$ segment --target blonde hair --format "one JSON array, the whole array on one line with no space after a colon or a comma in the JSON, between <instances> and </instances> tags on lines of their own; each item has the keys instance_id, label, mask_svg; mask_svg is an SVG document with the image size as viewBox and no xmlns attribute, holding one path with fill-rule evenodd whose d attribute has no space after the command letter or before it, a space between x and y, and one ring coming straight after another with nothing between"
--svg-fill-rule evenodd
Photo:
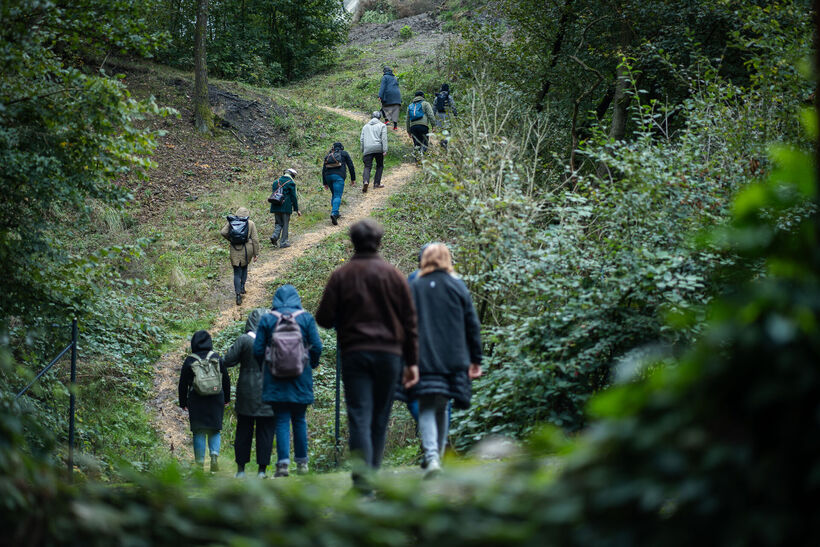
<instances>
[{"instance_id":1,"label":"blonde hair","mask_svg":"<svg viewBox=\"0 0 820 547\"><path fill-rule=\"evenodd\" d=\"M452 256L447 246L442 243L433 243L426 248L422 255L420 267L421 269L419 276L424 276L437 270L444 270L448 273L452 274L454 270L452 263Z\"/></svg>"}]
</instances>

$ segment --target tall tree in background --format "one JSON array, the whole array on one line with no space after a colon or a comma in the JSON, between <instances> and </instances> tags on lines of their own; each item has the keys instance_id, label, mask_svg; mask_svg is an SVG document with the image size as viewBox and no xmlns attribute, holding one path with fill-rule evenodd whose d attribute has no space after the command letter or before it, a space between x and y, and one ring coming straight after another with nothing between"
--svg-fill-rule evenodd
<instances>
[{"instance_id":1,"label":"tall tree in background","mask_svg":"<svg viewBox=\"0 0 820 547\"><path fill-rule=\"evenodd\" d=\"M195 73L194 106L194 122L198 131L202 133L210 133L213 128L213 117L208 98L207 64L206 57L206 40L208 16L208 0L198 0L197 4L194 55Z\"/></svg>"}]
</instances>

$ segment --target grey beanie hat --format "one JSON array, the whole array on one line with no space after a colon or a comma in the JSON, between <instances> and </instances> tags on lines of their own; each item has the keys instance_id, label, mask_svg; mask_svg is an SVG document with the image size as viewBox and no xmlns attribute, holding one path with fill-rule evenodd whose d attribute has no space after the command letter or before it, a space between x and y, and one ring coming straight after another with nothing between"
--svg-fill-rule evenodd
<instances>
[{"instance_id":1,"label":"grey beanie hat","mask_svg":"<svg viewBox=\"0 0 820 547\"><path fill-rule=\"evenodd\" d=\"M382 116L382 115L381 111L373 111L372 114L372 118L380 119Z\"/></svg>"}]
</instances>

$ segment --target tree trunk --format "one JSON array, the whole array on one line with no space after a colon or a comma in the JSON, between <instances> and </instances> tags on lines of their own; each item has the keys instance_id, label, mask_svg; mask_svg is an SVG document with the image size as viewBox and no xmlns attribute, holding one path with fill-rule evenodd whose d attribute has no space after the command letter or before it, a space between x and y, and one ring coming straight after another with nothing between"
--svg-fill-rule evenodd
<instances>
[{"instance_id":1,"label":"tree trunk","mask_svg":"<svg viewBox=\"0 0 820 547\"><path fill-rule=\"evenodd\" d=\"M631 96L626 92L630 82L628 72L622 61L620 61L616 71L616 76L615 93L613 99L613 108L612 121L609 135L612 140L622 140L626 134L627 111ZM623 55L631 40L631 31L625 20L620 23L620 32L619 43Z\"/></svg>"},{"instance_id":2,"label":"tree trunk","mask_svg":"<svg viewBox=\"0 0 820 547\"><path fill-rule=\"evenodd\" d=\"M208 9L208 0L198 0L197 5L194 60L195 64L194 107L194 121L196 129L201 133L210 133L213 129L213 115L208 98L207 64L206 59L206 44Z\"/></svg>"},{"instance_id":3,"label":"tree trunk","mask_svg":"<svg viewBox=\"0 0 820 547\"><path fill-rule=\"evenodd\" d=\"M549 73L557 64L558 56L561 51L566 29L571 11L571 7L573 0L566 0L563 11L558 24L558 32L552 44L549 68L541 89L536 97L535 108L537 112L542 112L544 107L544 102L551 87L551 81L549 78Z\"/></svg>"}]
</instances>

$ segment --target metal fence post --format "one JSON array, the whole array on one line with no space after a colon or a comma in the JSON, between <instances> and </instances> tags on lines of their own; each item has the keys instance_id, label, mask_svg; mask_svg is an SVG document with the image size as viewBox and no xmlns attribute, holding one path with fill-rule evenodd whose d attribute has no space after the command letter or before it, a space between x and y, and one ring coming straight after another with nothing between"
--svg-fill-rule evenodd
<instances>
[{"instance_id":1,"label":"metal fence post","mask_svg":"<svg viewBox=\"0 0 820 547\"><path fill-rule=\"evenodd\" d=\"M336 354L336 367L335 390L335 425L334 448L335 467L339 467L340 423L340 388L341 360L338 339L338 333L337 331Z\"/></svg>"},{"instance_id":2,"label":"metal fence post","mask_svg":"<svg viewBox=\"0 0 820 547\"><path fill-rule=\"evenodd\" d=\"M73 480L74 445L75 427L75 398L76 376L77 349L78 337L78 322L75 317L72 322L71 362L70 367L70 393L69 426L68 441L69 445L68 462L69 481Z\"/></svg>"}]
</instances>

